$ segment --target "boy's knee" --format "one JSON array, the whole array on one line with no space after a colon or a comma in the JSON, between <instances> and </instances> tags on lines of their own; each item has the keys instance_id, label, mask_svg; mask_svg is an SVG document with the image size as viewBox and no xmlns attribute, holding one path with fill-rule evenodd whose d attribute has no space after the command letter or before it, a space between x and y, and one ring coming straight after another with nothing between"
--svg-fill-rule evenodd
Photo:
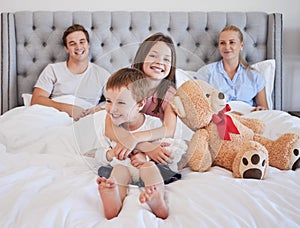
<instances>
[{"instance_id":1,"label":"boy's knee","mask_svg":"<svg viewBox=\"0 0 300 228\"><path fill-rule=\"evenodd\" d=\"M145 185L145 186L156 185L163 183L163 179L160 172L158 168L155 164L156 163L149 161L151 162L146 162L140 169L140 176L143 181Z\"/></svg>"},{"instance_id":2,"label":"boy's knee","mask_svg":"<svg viewBox=\"0 0 300 228\"><path fill-rule=\"evenodd\" d=\"M155 163L152 161L148 161L144 163L141 167L141 168L152 167L156 167Z\"/></svg>"},{"instance_id":3,"label":"boy's knee","mask_svg":"<svg viewBox=\"0 0 300 228\"><path fill-rule=\"evenodd\" d=\"M117 181L119 183L126 184L130 182L130 173L128 167L121 165L117 164L119 165L116 165L113 169L111 173L111 177L114 177Z\"/></svg>"},{"instance_id":4,"label":"boy's knee","mask_svg":"<svg viewBox=\"0 0 300 228\"><path fill-rule=\"evenodd\" d=\"M113 170L117 171L121 171L125 172L129 170L128 169L126 166L119 164L118 164L114 166L113 169Z\"/></svg>"}]
</instances>

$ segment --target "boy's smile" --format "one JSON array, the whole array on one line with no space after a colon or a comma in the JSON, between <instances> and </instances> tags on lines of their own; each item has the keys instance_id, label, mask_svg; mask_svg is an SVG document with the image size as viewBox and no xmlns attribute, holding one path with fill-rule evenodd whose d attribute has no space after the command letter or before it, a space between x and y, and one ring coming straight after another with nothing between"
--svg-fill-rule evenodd
<instances>
[{"instance_id":1,"label":"boy's smile","mask_svg":"<svg viewBox=\"0 0 300 228\"><path fill-rule=\"evenodd\" d=\"M106 93L106 104L105 108L107 112L110 116L113 124L119 126L121 126L128 130L135 130L139 128L143 124L144 116L141 112L140 114L141 107L139 103L133 98L130 90L124 87L120 89L108 89Z\"/></svg>"}]
</instances>

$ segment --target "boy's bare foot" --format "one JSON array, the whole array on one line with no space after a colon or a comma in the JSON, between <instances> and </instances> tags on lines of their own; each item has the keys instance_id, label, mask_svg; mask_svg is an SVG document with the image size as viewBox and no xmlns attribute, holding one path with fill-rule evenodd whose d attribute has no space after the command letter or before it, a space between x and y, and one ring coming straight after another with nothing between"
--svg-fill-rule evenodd
<instances>
[{"instance_id":1,"label":"boy's bare foot","mask_svg":"<svg viewBox=\"0 0 300 228\"><path fill-rule=\"evenodd\" d=\"M118 216L119 213L122 207L122 203L119 192L118 186L115 182L115 180L111 179L112 178L107 179L104 177L98 177L97 180L98 187L98 191L102 200L105 216L107 219L111 219L117 216Z\"/></svg>"},{"instance_id":2,"label":"boy's bare foot","mask_svg":"<svg viewBox=\"0 0 300 228\"><path fill-rule=\"evenodd\" d=\"M141 203L145 203L146 202L149 206L154 214L158 217L164 219L165 219L168 217L168 213L169 214L167 205L164 199L164 185L160 185L156 186L157 185L153 185L149 186L146 186L144 192L141 192L139 199Z\"/></svg>"}]
</instances>

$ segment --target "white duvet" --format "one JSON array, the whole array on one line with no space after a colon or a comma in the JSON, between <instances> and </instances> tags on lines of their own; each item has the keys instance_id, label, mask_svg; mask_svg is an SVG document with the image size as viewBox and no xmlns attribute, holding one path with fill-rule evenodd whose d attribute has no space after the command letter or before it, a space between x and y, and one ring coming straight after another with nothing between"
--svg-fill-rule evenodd
<instances>
[{"instance_id":1,"label":"white duvet","mask_svg":"<svg viewBox=\"0 0 300 228\"><path fill-rule=\"evenodd\" d=\"M183 179L166 186L166 197L170 212L168 219L164 220L158 219L150 212L148 207L139 203L138 198L140 191L136 186L130 185L128 195L125 200L123 209L117 218L110 220L104 218L102 204L98 194L96 182L98 163L91 158L82 156L82 148L80 136L75 126L86 126L79 129L84 133L89 133L91 121L81 124L89 119L83 119L74 124L71 118L64 113L59 112L54 109L41 106L21 107L11 110L0 117L0 227L46 227L183 227L300 227L300 170L294 171L283 171L270 167L265 180L236 179L232 177L231 172L219 167L213 167L208 172L202 173L192 172L188 169L183 170ZM266 136L275 137L284 132L300 132L300 119L279 111L264 111L253 113L248 113L247 116L264 120L267 125Z\"/></svg>"}]
</instances>

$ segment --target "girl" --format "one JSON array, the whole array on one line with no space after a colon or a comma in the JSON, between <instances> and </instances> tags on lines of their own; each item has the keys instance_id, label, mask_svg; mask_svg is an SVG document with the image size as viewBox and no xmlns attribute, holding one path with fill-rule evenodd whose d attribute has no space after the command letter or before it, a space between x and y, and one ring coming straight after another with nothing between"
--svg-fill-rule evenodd
<instances>
[{"instance_id":1,"label":"girl","mask_svg":"<svg viewBox=\"0 0 300 228\"><path fill-rule=\"evenodd\" d=\"M117 142L119 142L114 149L116 156L120 159L126 159L127 157L136 146L143 151L148 151L148 156L156 162L165 164L170 162L170 152L165 150L162 145L155 143L147 143L147 141L157 140L161 138L166 138L173 137L175 132L177 117L169 104L170 99L174 96L176 91L175 86L175 69L176 57L174 44L171 38L161 33L156 33L144 40L137 52L132 67L140 70L144 72L149 82L149 93L147 101L142 111L146 114L159 117L163 122L163 126L155 129L133 133L129 133L121 129L116 129L116 127L111 124L106 126L106 136L112 138Z\"/></svg>"}]
</instances>

